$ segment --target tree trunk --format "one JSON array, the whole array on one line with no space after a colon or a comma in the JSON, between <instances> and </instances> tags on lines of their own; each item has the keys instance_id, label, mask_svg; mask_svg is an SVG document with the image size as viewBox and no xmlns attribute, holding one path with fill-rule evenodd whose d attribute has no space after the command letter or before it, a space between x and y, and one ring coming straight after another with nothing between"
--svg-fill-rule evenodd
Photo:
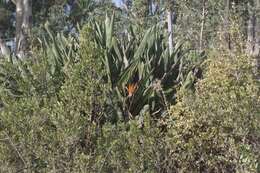
<instances>
[{"instance_id":1,"label":"tree trunk","mask_svg":"<svg viewBox=\"0 0 260 173\"><path fill-rule=\"evenodd\" d=\"M9 49L5 44L5 43L1 38L0 36L0 56L3 56L5 58L9 58L9 57L11 53Z\"/></svg>"},{"instance_id":2,"label":"tree trunk","mask_svg":"<svg viewBox=\"0 0 260 173\"><path fill-rule=\"evenodd\" d=\"M206 12L205 13L206 8L205 10L206 6L205 8L206 4L206 0L203 0L203 6L202 13L202 17L201 21L202 19L201 23L200 36L199 47L200 53L202 51L203 43L203 35L205 22Z\"/></svg>"},{"instance_id":3,"label":"tree trunk","mask_svg":"<svg viewBox=\"0 0 260 173\"><path fill-rule=\"evenodd\" d=\"M249 1L248 4L248 12L249 16L248 20L247 37L247 51L251 56L253 53L254 47L255 31L255 16L254 12L252 8L253 8L253 3L252 5Z\"/></svg>"},{"instance_id":4,"label":"tree trunk","mask_svg":"<svg viewBox=\"0 0 260 173\"><path fill-rule=\"evenodd\" d=\"M17 56L21 58L22 58L28 53L29 49L29 43L30 31L32 23L32 1L30 0L13 0L16 6L16 49L15 51Z\"/></svg>"},{"instance_id":5,"label":"tree trunk","mask_svg":"<svg viewBox=\"0 0 260 173\"><path fill-rule=\"evenodd\" d=\"M169 50L170 55L172 55L173 49L173 33L172 18L172 12L170 8L167 10L167 16L168 30L169 40L168 38Z\"/></svg>"},{"instance_id":6,"label":"tree trunk","mask_svg":"<svg viewBox=\"0 0 260 173\"><path fill-rule=\"evenodd\" d=\"M16 2L15 0L16 10L16 51L15 49L16 54L18 54L20 47L21 42L23 35L22 31L23 15L23 1L21 0L17 0Z\"/></svg>"},{"instance_id":7,"label":"tree trunk","mask_svg":"<svg viewBox=\"0 0 260 173\"><path fill-rule=\"evenodd\" d=\"M227 44L226 48L227 47L230 51L232 49L231 42L231 40L229 32L229 27L230 23L229 25L230 21L229 23L230 8L230 0L226 0L225 3L225 13L224 17L225 15L224 20L224 40Z\"/></svg>"},{"instance_id":8,"label":"tree trunk","mask_svg":"<svg viewBox=\"0 0 260 173\"><path fill-rule=\"evenodd\" d=\"M253 62L254 72L257 78L259 78L260 60L260 37L260 18L259 16L260 0L255 0L255 1L251 3L249 1L248 6L248 11L249 17L248 21L247 40L247 45L246 50L249 55L253 58Z\"/></svg>"},{"instance_id":9,"label":"tree trunk","mask_svg":"<svg viewBox=\"0 0 260 173\"><path fill-rule=\"evenodd\" d=\"M23 23L22 25L23 29L28 36L30 36L30 30L32 23L32 0L23 0L23 8L24 6L23 10L24 9L23 13L24 11L23 16Z\"/></svg>"},{"instance_id":10,"label":"tree trunk","mask_svg":"<svg viewBox=\"0 0 260 173\"><path fill-rule=\"evenodd\" d=\"M153 10L152 6L153 4L152 0L148 0L148 4L149 14L153 14Z\"/></svg>"},{"instance_id":11,"label":"tree trunk","mask_svg":"<svg viewBox=\"0 0 260 173\"><path fill-rule=\"evenodd\" d=\"M257 56L255 56L255 60L254 64L255 68L255 73L258 79L260 79L260 71L259 73L260 69L260 15L259 17L260 13L259 14L260 10L260 0L256 0L256 35L255 33L256 37L256 41L255 50L257 54Z\"/></svg>"}]
</instances>

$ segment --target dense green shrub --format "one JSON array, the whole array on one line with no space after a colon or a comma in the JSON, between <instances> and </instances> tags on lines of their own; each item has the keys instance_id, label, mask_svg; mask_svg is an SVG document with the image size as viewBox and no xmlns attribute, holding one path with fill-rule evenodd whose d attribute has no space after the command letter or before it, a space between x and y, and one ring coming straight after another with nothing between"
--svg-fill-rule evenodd
<instances>
[{"instance_id":1,"label":"dense green shrub","mask_svg":"<svg viewBox=\"0 0 260 173\"><path fill-rule=\"evenodd\" d=\"M172 144L171 150L173 162L172 166L177 165L174 169L178 172L257 172L256 168L259 163L260 133L259 134L260 125L260 102L259 85L253 78L251 65L248 57L242 56L231 57L226 55L218 55L213 57L209 60L205 78L197 83L195 93L190 93L183 89L179 92L179 102L171 108L172 113L171 118L173 121L168 133L172 136L170 140Z\"/></svg>"},{"instance_id":2,"label":"dense green shrub","mask_svg":"<svg viewBox=\"0 0 260 173\"><path fill-rule=\"evenodd\" d=\"M140 128L140 121L136 119L137 120L132 120L127 123L122 122L118 122L117 125L108 123L105 124L102 129L102 135L96 138L96 142L95 147L91 154L82 153L78 155L77 166L73 168L81 171L82 172L113 172L117 173L126 172L157 172L156 170L160 167L159 163L160 159L160 152L163 153L163 142L160 138L161 134L158 128L149 125L149 120L147 115L145 122L146 122L144 128Z\"/></svg>"},{"instance_id":3,"label":"dense green shrub","mask_svg":"<svg viewBox=\"0 0 260 173\"><path fill-rule=\"evenodd\" d=\"M19 62L23 64L21 65L6 63L5 67L11 71L5 75L1 86L0 95L4 106L1 111L0 120L1 125L0 138L0 159L0 168L1 172L15 172L21 170L36 172L50 172L51 170L59 172L71 172L71 169L75 167L74 160L80 153L85 152L90 155L93 149L95 140L94 138L98 133L98 129L102 120L103 104L105 88L99 76L102 72L100 64L100 53L92 44L90 31L87 28L82 31L81 49L80 53L81 55L80 62L67 64L54 78L50 77L49 70L46 61L38 61L33 63L27 62ZM19 90L19 94L13 95L12 93ZM39 53L38 58L44 59L44 53L41 58ZM20 73L25 71L29 70L27 74ZM22 68L26 66L25 70Z\"/></svg>"}]
</instances>

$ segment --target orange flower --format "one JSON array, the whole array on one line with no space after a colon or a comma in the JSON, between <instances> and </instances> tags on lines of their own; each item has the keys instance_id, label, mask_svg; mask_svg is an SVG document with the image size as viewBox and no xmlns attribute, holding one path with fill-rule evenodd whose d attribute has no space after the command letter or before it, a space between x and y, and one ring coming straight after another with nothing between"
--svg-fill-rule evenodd
<instances>
[{"instance_id":1,"label":"orange flower","mask_svg":"<svg viewBox=\"0 0 260 173\"><path fill-rule=\"evenodd\" d=\"M127 87L128 97L131 97L136 90L137 88L137 83L131 83L133 84L129 84Z\"/></svg>"}]
</instances>

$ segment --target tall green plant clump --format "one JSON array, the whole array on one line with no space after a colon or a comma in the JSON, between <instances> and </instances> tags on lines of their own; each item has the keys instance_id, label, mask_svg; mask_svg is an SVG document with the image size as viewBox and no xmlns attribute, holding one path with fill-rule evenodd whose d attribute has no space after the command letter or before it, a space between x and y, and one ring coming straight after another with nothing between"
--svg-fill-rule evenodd
<instances>
[{"instance_id":1,"label":"tall green plant clump","mask_svg":"<svg viewBox=\"0 0 260 173\"><path fill-rule=\"evenodd\" d=\"M136 33L130 26L124 36L122 36L125 40L118 39L114 29L115 23L113 15L111 18L107 17L106 18L105 22L93 22L92 26L94 29L94 36L96 44L103 52L102 61L105 71L105 77L110 85L110 93L112 96L111 103L113 104L111 113L112 111L114 115L119 115L125 119L130 119L141 114L144 107L148 106L150 115L159 118L162 114L166 116L169 105L175 102L175 94L177 86L184 82L188 73L192 70L194 64L190 60L185 60L190 50L181 42L176 42L172 55L170 56L167 41L167 35L159 25L155 25L146 30L144 33ZM194 52L193 56L195 60L198 59L202 56ZM133 90L130 94L129 89L132 86Z\"/></svg>"}]
</instances>

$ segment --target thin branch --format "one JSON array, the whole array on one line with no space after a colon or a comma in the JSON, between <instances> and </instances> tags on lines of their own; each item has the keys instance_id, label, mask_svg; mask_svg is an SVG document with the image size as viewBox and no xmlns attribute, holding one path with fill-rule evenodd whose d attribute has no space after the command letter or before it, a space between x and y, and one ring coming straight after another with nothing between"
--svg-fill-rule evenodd
<instances>
[{"instance_id":1,"label":"thin branch","mask_svg":"<svg viewBox=\"0 0 260 173\"><path fill-rule=\"evenodd\" d=\"M168 76L169 74L170 76L170 74L178 64L181 58L179 58L171 67L169 71L164 73L163 78L162 76L161 80L163 83L164 81Z\"/></svg>"},{"instance_id":2,"label":"thin branch","mask_svg":"<svg viewBox=\"0 0 260 173\"><path fill-rule=\"evenodd\" d=\"M12 1L16 6L16 0L11 0Z\"/></svg>"},{"instance_id":3,"label":"thin branch","mask_svg":"<svg viewBox=\"0 0 260 173\"><path fill-rule=\"evenodd\" d=\"M8 140L8 138L2 138L4 139L0 139L0 142L4 142Z\"/></svg>"},{"instance_id":4,"label":"thin branch","mask_svg":"<svg viewBox=\"0 0 260 173\"><path fill-rule=\"evenodd\" d=\"M103 162L100 168L99 173L101 173L104 165L105 165L105 163L111 151L114 146L115 143L113 143L112 146L111 145L107 152Z\"/></svg>"},{"instance_id":5,"label":"thin branch","mask_svg":"<svg viewBox=\"0 0 260 173\"><path fill-rule=\"evenodd\" d=\"M20 152L18 150L14 143L13 143L11 139L7 133L8 132L3 131L3 133L8 137L6 139L8 140L10 144L16 152L18 156L22 161L25 166L26 164L26 163Z\"/></svg>"}]
</instances>

